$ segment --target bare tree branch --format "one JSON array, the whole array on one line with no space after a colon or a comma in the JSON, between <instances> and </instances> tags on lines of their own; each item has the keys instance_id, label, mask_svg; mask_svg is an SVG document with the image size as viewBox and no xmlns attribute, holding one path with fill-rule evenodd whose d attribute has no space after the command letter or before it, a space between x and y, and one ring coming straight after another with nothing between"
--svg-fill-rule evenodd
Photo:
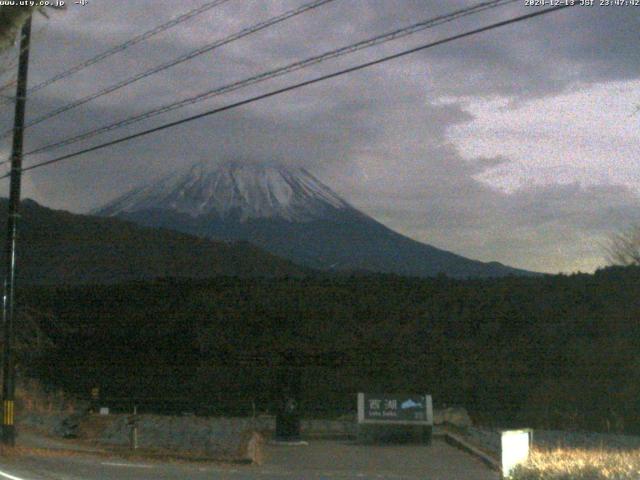
<instances>
[{"instance_id":1,"label":"bare tree branch","mask_svg":"<svg viewBox=\"0 0 640 480\"><path fill-rule=\"evenodd\" d=\"M611 235L608 244L604 246L608 263L614 265L620 265L624 266L635 265L640 265L640 225L635 225L622 232Z\"/></svg>"}]
</instances>

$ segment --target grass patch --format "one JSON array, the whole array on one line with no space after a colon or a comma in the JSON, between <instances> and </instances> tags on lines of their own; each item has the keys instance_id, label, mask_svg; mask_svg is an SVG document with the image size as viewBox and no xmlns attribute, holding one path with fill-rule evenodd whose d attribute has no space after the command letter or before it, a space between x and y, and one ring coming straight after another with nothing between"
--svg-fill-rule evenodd
<instances>
[{"instance_id":1,"label":"grass patch","mask_svg":"<svg viewBox=\"0 0 640 480\"><path fill-rule=\"evenodd\" d=\"M515 468L510 477L513 480L636 480L640 479L640 450L623 451L619 450L558 448L550 450L541 450L537 449L532 451L528 462Z\"/></svg>"}]
</instances>

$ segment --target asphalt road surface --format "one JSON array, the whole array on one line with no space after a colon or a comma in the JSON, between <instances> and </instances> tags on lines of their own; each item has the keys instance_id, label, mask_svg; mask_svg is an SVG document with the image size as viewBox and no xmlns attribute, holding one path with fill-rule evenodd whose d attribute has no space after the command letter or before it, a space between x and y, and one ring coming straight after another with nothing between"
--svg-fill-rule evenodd
<instances>
[{"instance_id":1,"label":"asphalt road surface","mask_svg":"<svg viewBox=\"0 0 640 480\"><path fill-rule=\"evenodd\" d=\"M350 442L330 441L315 441L306 446L267 445L265 464L258 466L136 460L125 460L115 457L95 456L88 452L76 452L65 454L24 455L15 457L0 457L0 479L19 480L145 480L186 479L272 480L289 479L330 480L334 479L419 480L497 480L500 476L475 458L439 440L434 440L431 446L361 446Z\"/></svg>"}]
</instances>

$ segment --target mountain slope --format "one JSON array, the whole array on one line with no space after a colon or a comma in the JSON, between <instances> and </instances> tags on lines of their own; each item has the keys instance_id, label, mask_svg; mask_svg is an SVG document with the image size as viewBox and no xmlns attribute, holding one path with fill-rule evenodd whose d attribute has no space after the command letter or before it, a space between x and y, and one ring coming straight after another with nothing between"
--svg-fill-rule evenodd
<instances>
[{"instance_id":1,"label":"mountain slope","mask_svg":"<svg viewBox=\"0 0 640 480\"><path fill-rule=\"evenodd\" d=\"M123 281L152 279L159 277L180 277L199 278L226 275L246 277L257 276L302 276L306 270L244 242L230 244L192 236L174 231L145 228L119 219L88 216L53 210L43 207L27 199L21 207L18 248L18 279L21 284L54 284L107 283ZM0 199L0 218L6 218L7 200ZM4 243L4 228L0 240Z\"/></svg>"},{"instance_id":2,"label":"mountain slope","mask_svg":"<svg viewBox=\"0 0 640 480\"><path fill-rule=\"evenodd\" d=\"M120 217L147 226L162 227L211 238L248 241L274 254L303 265L319 269L348 271L363 270L418 276L433 276L441 272L454 277L489 277L531 273L492 262L486 263L472 260L410 239L393 231L354 208L305 170L300 168L232 163L218 164L205 162L164 178L158 182L132 191L96 211L96 215Z\"/></svg>"}]
</instances>

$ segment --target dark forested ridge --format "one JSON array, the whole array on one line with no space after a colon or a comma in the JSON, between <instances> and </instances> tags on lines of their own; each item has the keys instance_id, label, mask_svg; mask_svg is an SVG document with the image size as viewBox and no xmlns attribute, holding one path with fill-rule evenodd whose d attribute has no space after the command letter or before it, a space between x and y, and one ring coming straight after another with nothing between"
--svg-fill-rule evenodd
<instances>
[{"instance_id":1,"label":"dark forested ridge","mask_svg":"<svg viewBox=\"0 0 640 480\"><path fill-rule=\"evenodd\" d=\"M302 401L308 415L336 415L354 410L354 393L362 390L431 392L436 403L467 406L476 420L486 423L586 429L640 431L640 321L640 268L611 268L590 274L548 276L533 278L512 277L490 280L414 279L385 275L260 279L221 278L197 281L161 281L92 287L34 288L21 292L21 301L48 316L42 325L55 344L30 373L84 395L93 384L100 384L106 396L181 399L180 409L206 413L248 413L254 403L259 411L269 407L275 371L292 366L302 373Z\"/></svg>"},{"instance_id":2,"label":"dark forested ridge","mask_svg":"<svg viewBox=\"0 0 640 480\"><path fill-rule=\"evenodd\" d=\"M18 282L24 284L60 284L111 283L171 276L191 278L209 278L218 275L232 275L241 277L260 276L270 277L304 275L308 270L266 252L246 242L220 242L167 230L146 228L122 220L74 214L44 207L31 200L23 202L18 232ZM0 199L0 216L6 217L7 199ZM0 242L4 242L5 230L0 228Z\"/></svg>"}]
</instances>

